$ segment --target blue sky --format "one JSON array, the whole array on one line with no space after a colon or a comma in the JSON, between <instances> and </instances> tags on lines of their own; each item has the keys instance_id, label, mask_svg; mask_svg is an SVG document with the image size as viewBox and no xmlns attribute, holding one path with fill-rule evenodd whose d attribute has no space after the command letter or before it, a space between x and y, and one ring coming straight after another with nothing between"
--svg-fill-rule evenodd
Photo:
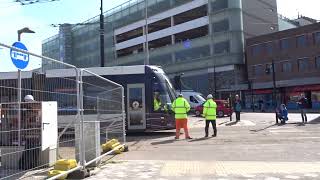
<instances>
[{"instance_id":1,"label":"blue sky","mask_svg":"<svg viewBox=\"0 0 320 180\"><path fill-rule=\"evenodd\" d=\"M90 18L99 14L100 10L100 0L60 0L55 2L45 3L41 3L30 5L21 6L19 3L13 2L16 0L0 0L0 42L6 44L10 45L17 40L17 30L27 26L28 27L36 32L35 34L22 34L22 40L28 47L29 51L41 54L41 41L53 35L57 34L58 28L51 27L50 24L73 23L82 22ZM320 0L278 0L278 12L290 18L296 18L299 13L320 20L320 13L317 13L317 10L320 5ZM8 50L0 49L0 72L6 70L13 70L14 68L9 57ZM105 11L126 2L128 0L104 0L104 9ZM37 66L38 62L35 61L33 65L30 65L30 68Z\"/></svg>"}]
</instances>

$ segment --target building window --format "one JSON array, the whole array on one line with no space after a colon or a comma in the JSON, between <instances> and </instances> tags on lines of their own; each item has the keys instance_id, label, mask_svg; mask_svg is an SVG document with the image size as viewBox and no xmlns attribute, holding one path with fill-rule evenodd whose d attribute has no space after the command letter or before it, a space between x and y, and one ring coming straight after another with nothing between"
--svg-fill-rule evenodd
<instances>
[{"instance_id":1,"label":"building window","mask_svg":"<svg viewBox=\"0 0 320 180\"><path fill-rule=\"evenodd\" d=\"M214 12L224 9L228 8L228 0L214 0L212 3L212 11Z\"/></svg>"},{"instance_id":2,"label":"building window","mask_svg":"<svg viewBox=\"0 0 320 180\"><path fill-rule=\"evenodd\" d=\"M215 44L214 46L214 50L215 54L219 54L226 53L230 52L230 45L229 41L224 41L226 42L220 42Z\"/></svg>"},{"instance_id":3,"label":"building window","mask_svg":"<svg viewBox=\"0 0 320 180\"><path fill-rule=\"evenodd\" d=\"M127 56L132 54L136 54L140 52L143 52L143 45L141 44L134 46L119 50L117 50L117 55L118 59L120 57Z\"/></svg>"},{"instance_id":4,"label":"building window","mask_svg":"<svg viewBox=\"0 0 320 180\"><path fill-rule=\"evenodd\" d=\"M320 32L316 32L315 34L314 32L314 40L315 44L320 44Z\"/></svg>"},{"instance_id":5,"label":"building window","mask_svg":"<svg viewBox=\"0 0 320 180\"><path fill-rule=\"evenodd\" d=\"M298 59L298 67L300 72L303 72L308 70L309 68L309 58L305 58L301 59Z\"/></svg>"},{"instance_id":6,"label":"building window","mask_svg":"<svg viewBox=\"0 0 320 180\"><path fill-rule=\"evenodd\" d=\"M319 69L320 69L320 56L316 57L316 68Z\"/></svg>"},{"instance_id":7,"label":"building window","mask_svg":"<svg viewBox=\"0 0 320 180\"><path fill-rule=\"evenodd\" d=\"M207 16L207 6L205 5L202 6L188 11L176 15L172 18L174 18L174 24L176 25L180 24L197 19L203 17Z\"/></svg>"},{"instance_id":8,"label":"building window","mask_svg":"<svg viewBox=\"0 0 320 180\"><path fill-rule=\"evenodd\" d=\"M255 65L257 66L253 66L254 69L253 73L254 71L254 76L261 76L264 72L263 66L261 65Z\"/></svg>"},{"instance_id":9,"label":"building window","mask_svg":"<svg viewBox=\"0 0 320 180\"><path fill-rule=\"evenodd\" d=\"M272 64L266 64L266 68L265 69L266 73L269 72L269 73L273 73L273 69ZM277 67L275 63L274 64L274 72L276 72L276 67Z\"/></svg>"},{"instance_id":10,"label":"building window","mask_svg":"<svg viewBox=\"0 0 320 180\"><path fill-rule=\"evenodd\" d=\"M172 44L171 39L172 41L171 36L168 36L166 37L154 40L149 42L149 49L152 50L162 47L167 46Z\"/></svg>"},{"instance_id":11,"label":"building window","mask_svg":"<svg viewBox=\"0 0 320 180\"><path fill-rule=\"evenodd\" d=\"M284 50L289 49L289 39L283 39L281 40L280 41L280 46L281 50Z\"/></svg>"},{"instance_id":12,"label":"building window","mask_svg":"<svg viewBox=\"0 0 320 180\"><path fill-rule=\"evenodd\" d=\"M171 27L171 18L167 18L150 24L148 26L148 33L152 33L158 31Z\"/></svg>"},{"instance_id":13,"label":"building window","mask_svg":"<svg viewBox=\"0 0 320 180\"><path fill-rule=\"evenodd\" d=\"M260 45L256 45L252 46L252 54L253 56L257 56L260 55L261 51L261 45L259 44Z\"/></svg>"},{"instance_id":14,"label":"building window","mask_svg":"<svg viewBox=\"0 0 320 180\"><path fill-rule=\"evenodd\" d=\"M176 34L175 35L175 43L180 43L194 39L199 38L205 36L207 36L209 34L208 25L204 26L197 28L186 31Z\"/></svg>"},{"instance_id":15,"label":"building window","mask_svg":"<svg viewBox=\"0 0 320 180\"><path fill-rule=\"evenodd\" d=\"M300 36L299 36L295 39L297 39L297 47L306 47L307 43L306 36L304 35Z\"/></svg>"},{"instance_id":16,"label":"building window","mask_svg":"<svg viewBox=\"0 0 320 180\"><path fill-rule=\"evenodd\" d=\"M288 73L286 72L292 72L292 63L288 61L289 62L284 62L282 65L282 72Z\"/></svg>"},{"instance_id":17,"label":"building window","mask_svg":"<svg viewBox=\"0 0 320 180\"><path fill-rule=\"evenodd\" d=\"M143 35L143 28L138 28L133 30L117 35L116 36L116 43L120 43L128 40L133 39L137 37L139 37Z\"/></svg>"},{"instance_id":18,"label":"building window","mask_svg":"<svg viewBox=\"0 0 320 180\"><path fill-rule=\"evenodd\" d=\"M213 23L213 32L218 33L216 32L221 32L228 31L229 29L229 21L230 20L226 19L218 22Z\"/></svg>"},{"instance_id":19,"label":"building window","mask_svg":"<svg viewBox=\"0 0 320 180\"><path fill-rule=\"evenodd\" d=\"M272 42L268 42L267 44L266 42L266 47L268 55L272 55L273 53L273 43Z\"/></svg>"}]
</instances>

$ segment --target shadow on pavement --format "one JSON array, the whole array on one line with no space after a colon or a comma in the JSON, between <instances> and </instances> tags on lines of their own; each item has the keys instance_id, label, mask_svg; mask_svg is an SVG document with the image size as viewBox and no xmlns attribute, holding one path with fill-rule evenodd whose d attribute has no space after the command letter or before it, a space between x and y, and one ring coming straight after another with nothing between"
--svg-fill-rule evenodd
<instances>
[{"instance_id":1,"label":"shadow on pavement","mask_svg":"<svg viewBox=\"0 0 320 180\"><path fill-rule=\"evenodd\" d=\"M320 117L316 117L318 118L312 120L307 123L309 124L320 124Z\"/></svg>"},{"instance_id":2,"label":"shadow on pavement","mask_svg":"<svg viewBox=\"0 0 320 180\"><path fill-rule=\"evenodd\" d=\"M237 121L233 121L225 124L227 125L225 126L232 126L237 124L239 122Z\"/></svg>"},{"instance_id":3,"label":"shadow on pavement","mask_svg":"<svg viewBox=\"0 0 320 180\"><path fill-rule=\"evenodd\" d=\"M127 134L127 140L128 142L137 141L137 139L140 140L145 139L145 140L149 139L153 139L167 137L173 137L174 139L175 135L175 132L132 132Z\"/></svg>"},{"instance_id":4,"label":"shadow on pavement","mask_svg":"<svg viewBox=\"0 0 320 180\"><path fill-rule=\"evenodd\" d=\"M222 125L225 124L230 123L229 119L228 121L224 121L224 122L218 124L218 125Z\"/></svg>"},{"instance_id":5,"label":"shadow on pavement","mask_svg":"<svg viewBox=\"0 0 320 180\"><path fill-rule=\"evenodd\" d=\"M160 141L156 142L152 142L151 145L156 145L167 144L172 143L177 140L171 139L169 140Z\"/></svg>"},{"instance_id":6,"label":"shadow on pavement","mask_svg":"<svg viewBox=\"0 0 320 180\"><path fill-rule=\"evenodd\" d=\"M195 142L200 141L207 140L213 137L203 137L201 138L196 138L189 141L187 142Z\"/></svg>"},{"instance_id":7,"label":"shadow on pavement","mask_svg":"<svg viewBox=\"0 0 320 180\"><path fill-rule=\"evenodd\" d=\"M296 123L295 127L296 126L305 126L305 124L303 123Z\"/></svg>"},{"instance_id":8,"label":"shadow on pavement","mask_svg":"<svg viewBox=\"0 0 320 180\"><path fill-rule=\"evenodd\" d=\"M250 131L254 132L258 132L263 131L267 129L275 126L279 126L279 124L273 124L271 125L270 125L261 129L251 130ZM284 125L282 124L280 124L280 125Z\"/></svg>"}]
</instances>

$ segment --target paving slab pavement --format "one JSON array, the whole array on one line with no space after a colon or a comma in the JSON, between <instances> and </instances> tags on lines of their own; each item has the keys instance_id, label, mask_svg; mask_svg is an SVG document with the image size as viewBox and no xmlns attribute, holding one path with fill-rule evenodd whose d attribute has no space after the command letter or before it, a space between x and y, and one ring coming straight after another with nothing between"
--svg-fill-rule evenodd
<instances>
[{"instance_id":1,"label":"paving slab pavement","mask_svg":"<svg viewBox=\"0 0 320 180\"><path fill-rule=\"evenodd\" d=\"M162 180L185 179L190 180L197 179L201 180L214 179L271 179L316 179L320 178L320 162L305 163L297 162L262 162L230 161L217 161L213 162L191 161L118 161L111 163L104 166L92 176L87 179L116 179L120 180L137 179L157 179Z\"/></svg>"},{"instance_id":2,"label":"paving slab pavement","mask_svg":"<svg viewBox=\"0 0 320 180\"><path fill-rule=\"evenodd\" d=\"M88 179L169 179L256 179L274 180L279 179L320 179L320 137L319 114L308 114L309 124L304 125L300 123L301 119L300 114L289 114L289 120L287 125L275 125L274 114L262 113L242 113L240 123L230 122L228 117L222 118L217 120L218 128L218 137L214 138L203 138L204 134L204 119L195 117L189 117L190 134L195 138L192 140L185 140L182 133L180 141L174 140L175 130L147 133L141 133L131 134L127 137L130 151L117 156L113 159L116 163L107 164L99 171Z\"/></svg>"}]
</instances>

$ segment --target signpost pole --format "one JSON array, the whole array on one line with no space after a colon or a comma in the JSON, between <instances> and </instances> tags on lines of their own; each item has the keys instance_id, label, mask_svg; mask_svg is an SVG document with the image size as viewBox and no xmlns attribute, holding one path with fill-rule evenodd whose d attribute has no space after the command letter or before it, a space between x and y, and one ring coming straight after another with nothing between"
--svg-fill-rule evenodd
<instances>
[{"instance_id":1,"label":"signpost pole","mask_svg":"<svg viewBox=\"0 0 320 180\"><path fill-rule=\"evenodd\" d=\"M21 71L22 70L18 69L18 90L17 94L18 100L18 145L21 146Z\"/></svg>"},{"instance_id":2,"label":"signpost pole","mask_svg":"<svg viewBox=\"0 0 320 180\"><path fill-rule=\"evenodd\" d=\"M10 54L13 64L17 67L18 71L17 74L18 78L17 81L17 106L18 104L17 110L18 132L17 134L18 138L18 145L21 146L21 114L22 94L22 74L21 70L27 67L27 66L29 62L29 55L25 53L15 51L14 49L11 49ZM18 41L19 42L15 42L12 46L19 49L26 51L28 51L25 45ZM17 39L20 39L20 35L18 36L19 38Z\"/></svg>"}]
</instances>

